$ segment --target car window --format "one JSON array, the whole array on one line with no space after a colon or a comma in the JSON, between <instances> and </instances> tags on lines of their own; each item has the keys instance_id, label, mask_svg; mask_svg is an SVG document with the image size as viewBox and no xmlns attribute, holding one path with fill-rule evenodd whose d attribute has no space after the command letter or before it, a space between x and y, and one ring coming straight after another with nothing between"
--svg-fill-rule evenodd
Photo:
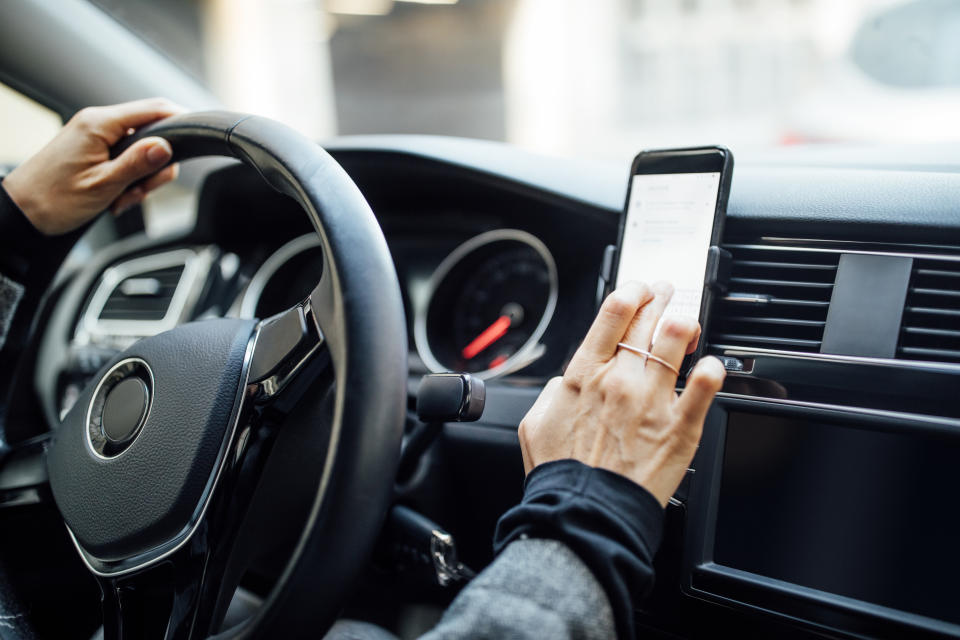
<instances>
[{"instance_id":1,"label":"car window","mask_svg":"<svg viewBox=\"0 0 960 640\"><path fill-rule=\"evenodd\" d=\"M960 143L960 4L957 0L480 0L319 0L307 2L207 0L201 1L93 0L96 4L206 83L228 108L275 117L312 136L388 133L441 134L498 140L552 155L628 160L641 148L722 142L737 151L803 143Z\"/></svg>"},{"instance_id":2,"label":"car window","mask_svg":"<svg viewBox=\"0 0 960 640\"><path fill-rule=\"evenodd\" d=\"M38 150L53 137L63 124L58 114L5 85L0 84L0 166L18 164Z\"/></svg>"}]
</instances>

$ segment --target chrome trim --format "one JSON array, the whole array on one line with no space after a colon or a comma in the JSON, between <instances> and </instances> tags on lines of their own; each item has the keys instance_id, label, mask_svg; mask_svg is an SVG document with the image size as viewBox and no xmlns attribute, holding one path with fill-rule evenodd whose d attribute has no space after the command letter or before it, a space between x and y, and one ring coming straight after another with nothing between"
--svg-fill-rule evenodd
<instances>
[{"instance_id":1,"label":"chrome trim","mask_svg":"<svg viewBox=\"0 0 960 640\"><path fill-rule=\"evenodd\" d=\"M893 257L905 257L960 262L960 255L954 254L884 251L874 251L855 249L840 249L813 247L768 245L732 243L724 243L721 247L749 250L764 250L794 252L813 252L835 254L850 254L873 255Z\"/></svg>"},{"instance_id":2,"label":"chrome trim","mask_svg":"<svg viewBox=\"0 0 960 640\"><path fill-rule=\"evenodd\" d=\"M92 342L99 342L112 337L143 337L153 335L173 328L184 321L198 298L213 259L214 250L208 247L201 250L181 249L139 257L115 264L104 271L96 288L87 303L86 308L74 334L74 343L83 345ZM99 316L111 294L125 279L148 272L183 265L183 270L164 317L159 320L100 320Z\"/></svg>"},{"instance_id":3,"label":"chrome trim","mask_svg":"<svg viewBox=\"0 0 960 640\"><path fill-rule=\"evenodd\" d=\"M245 392L248 380L250 365L262 323L258 323L248 341L242 365L239 385L230 418L230 430L221 447L216 464L216 472L205 491L200 508L195 512L196 516L187 528L170 541L140 555L119 561L104 561L86 552L77 540L69 525L64 524L84 564L95 575L106 578L129 574L156 564L182 548L194 535L204 517L223 470L229 458L228 453L234 445L242 407L246 396ZM138 557L145 559L140 562L116 571L104 571L95 567L94 562L104 566L122 563L128 560L134 560ZM170 548L165 549L157 555L150 555L171 542Z\"/></svg>"},{"instance_id":4,"label":"chrome trim","mask_svg":"<svg viewBox=\"0 0 960 640\"><path fill-rule=\"evenodd\" d=\"M268 257L254 274L242 295L239 308L239 317L251 319L255 317L256 308L262 296L265 287L271 277L288 261L306 250L322 246L322 241L316 233L309 233L297 237L283 245ZM318 281L321 274L317 274Z\"/></svg>"},{"instance_id":5,"label":"chrome trim","mask_svg":"<svg viewBox=\"0 0 960 640\"><path fill-rule=\"evenodd\" d=\"M761 236L761 240L769 242L784 243L807 243L825 245L838 245L842 246L849 245L872 246L899 246L941 251L944 250L954 250L960 252L960 246L931 244L868 241L804 238L788 238L773 236Z\"/></svg>"},{"instance_id":6,"label":"chrome trim","mask_svg":"<svg viewBox=\"0 0 960 640\"><path fill-rule=\"evenodd\" d=\"M527 341L502 364L494 368L472 373L477 378L488 379L507 374L529 364L542 355L545 350L539 342L551 320L557 304L559 286L556 263L550 251L540 239L528 232L516 229L499 229L480 234L459 245L438 266L427 284L425 293L416 304L414 324L414 335L417 351L427 368L434 373L446 372L450 370L440 363L430 349L426 328L426 318L436 290L452 269L465 257L480 247L500 241L515 241L531 246L541 257L547 266L550 282L550 290L546 307L540 321Z\"/></svg>"},{"instance_id":7,"label":"chrome trim","mask_svg":"<svg viewBox=\"0 0 960 640\"><path fill-rule=\"evenodd\" d=\"M850 364L862 364L878 366L891 366L908 369L920 369L948 373L960 373L960 364L945 362L854 356L813 352L800 352L741 346L717 344L710 343L707 348L722 351L726 355L736 356L737 354L752 355L761 355L795 359L802 359L818 361L826 361Z\"/></svg>"},{"instance_id":8,"label":"chrome trim","mask_svg":"<svg viewBox=\"0 0 960 640\"><path fill-rule=\"evenodd\" d=\"M750 295L746 294L735 293L722 296L718 299L725 302L759 304L769 304L772 296L761 294Z\"/></svg>"},{"instance_id":9,"label":"chrome trim","mask_svg":"<svg viewBox=\"0 0 960 640\"><path fill-rule=\"evenodd\" d=\"M878 417L903 419L940 425L948 424L955 427L960 428L960 419L941 416L936 416L878 409L865 408L804 401L774 398L726 392L720 391L715 395L719 398L756 401L789 406L833 411Z\"/></svg>"},{"instance_id":10,"label":"chrome trim","mask_svg":"<svg viewBox=\"0 0 960 640\"><path fill-rule=\"evenodd\" d=\"M139 434L149 418L152 407L155 388L155 379L152 370L146 361L138 357L132 357L121 360L111 367L99 380L88 405L84 422L84 428L85 442L89 451L98 458L105 460L113 459L123 454L129 447L125 447L121 452L108 456L97 451L93 444L90 434L94 406L98 404L102 410L107 391L101 399L100 392L106 382L118 369L132 365L138 365L146 370L149 378L149 395L146 410L135 433L130 439L131 443Z\"/></svg>"}]
</instances>

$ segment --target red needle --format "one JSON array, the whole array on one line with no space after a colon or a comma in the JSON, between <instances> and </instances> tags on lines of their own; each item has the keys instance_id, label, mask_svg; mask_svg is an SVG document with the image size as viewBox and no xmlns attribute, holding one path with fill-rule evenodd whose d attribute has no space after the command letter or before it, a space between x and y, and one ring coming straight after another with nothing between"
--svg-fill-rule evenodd
<instances>
[{"instance_id":1,"label":"red needle","mask_svg":"<svg viewBox=\"0 0 960 640\"><path fill-rule=\"evenodd\" d=\"M486 349L506 334L512 323L512 318L508 315L502 315L487 328L482 332L462 350L462 356L467 359L471 359Z\"/></svg>"}]
</instances>

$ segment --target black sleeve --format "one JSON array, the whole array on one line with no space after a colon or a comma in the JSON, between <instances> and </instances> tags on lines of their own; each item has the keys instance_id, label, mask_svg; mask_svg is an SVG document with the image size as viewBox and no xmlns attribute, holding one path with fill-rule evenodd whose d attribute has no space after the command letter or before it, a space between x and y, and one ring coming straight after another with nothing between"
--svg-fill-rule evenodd
<instances>
[{"instance_id":1,"label":"black sleeve","mask_svg":"<svg viewBox=\"0 0 960 640\"><path fill-rule=\"evenodd\" d=\"M555 539L564 543L584 561L604 588L613 609L619 638L634 638L634 609L636 604L651 591L654 582L653 557L660 543L663 527L664 510L657 500L644 488L625 477L612 472L587 466L574 460L560 460L538 466L527 476L523 501L505 513L497 523L493 549L498 553L514 540L526 537Z\"/></svg>"},{"instance_id":2,"label":"black sleeve","mask_svg":"<svg viewBox=\"0 0 960 640\"><path fill-rule=\"evenodd\" d=\"M45 236L34 228L0 183L0 289L14 295L0 296L0 305L7 304L6 308L0 308L0 406L0 413L5 414L6 437L11 441L34 434L29 427L33 419L30 415L19 417L15 407L25 405L21 402L11 404L11 398L23 398L31 377L28 369L33 364L22 361L40 304L58 269L71 248L89 225L60 236ZM13 425L23 425L24 433L15 430Z\"/></svg>"},{"instance_id":3,"label":"black sleeve","mask_svg":"<svg viewBox=\"0 0 960 640\"><path fill-rule=\"evenodd\" d=\"M34 227L10 197L0 182L0 273L22 284L26 284L30 271L31 263L43 246L45 236Z\"/></svg>"}]
</instances>

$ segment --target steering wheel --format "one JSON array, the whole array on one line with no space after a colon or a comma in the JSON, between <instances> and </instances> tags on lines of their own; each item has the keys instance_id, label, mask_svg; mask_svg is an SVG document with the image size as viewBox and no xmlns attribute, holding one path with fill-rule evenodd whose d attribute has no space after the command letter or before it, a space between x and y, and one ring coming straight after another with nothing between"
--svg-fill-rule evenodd
<instances>
[{"instance_id":1,"label":"steering wheel","mask_svg":"<svg viewBox=\"0 0 960 640\"><path fill-rule=\"evenodd\" d=\"M321 147L282 124L260 117L224 112L205 112L172 117L135 133L123 145L152 134L170 140L177 160L210 155L234 156L254 168L271 186L299 201L321 239L324 266L310 297L287 311L263 321L219 319L190 323L136 343L104 366L49 441L47 463L51 492L80 556L101 585L105 638L320 637L336 615L344 592L368 559L391 498L406 407L406 327L397 278L384 237L367 202L342 168ZM223 633L220 628L230 599L254 556L277 533L274 523L296 515L305 523L278 580L253 618Z\"/></svg>"}]
</instances>

